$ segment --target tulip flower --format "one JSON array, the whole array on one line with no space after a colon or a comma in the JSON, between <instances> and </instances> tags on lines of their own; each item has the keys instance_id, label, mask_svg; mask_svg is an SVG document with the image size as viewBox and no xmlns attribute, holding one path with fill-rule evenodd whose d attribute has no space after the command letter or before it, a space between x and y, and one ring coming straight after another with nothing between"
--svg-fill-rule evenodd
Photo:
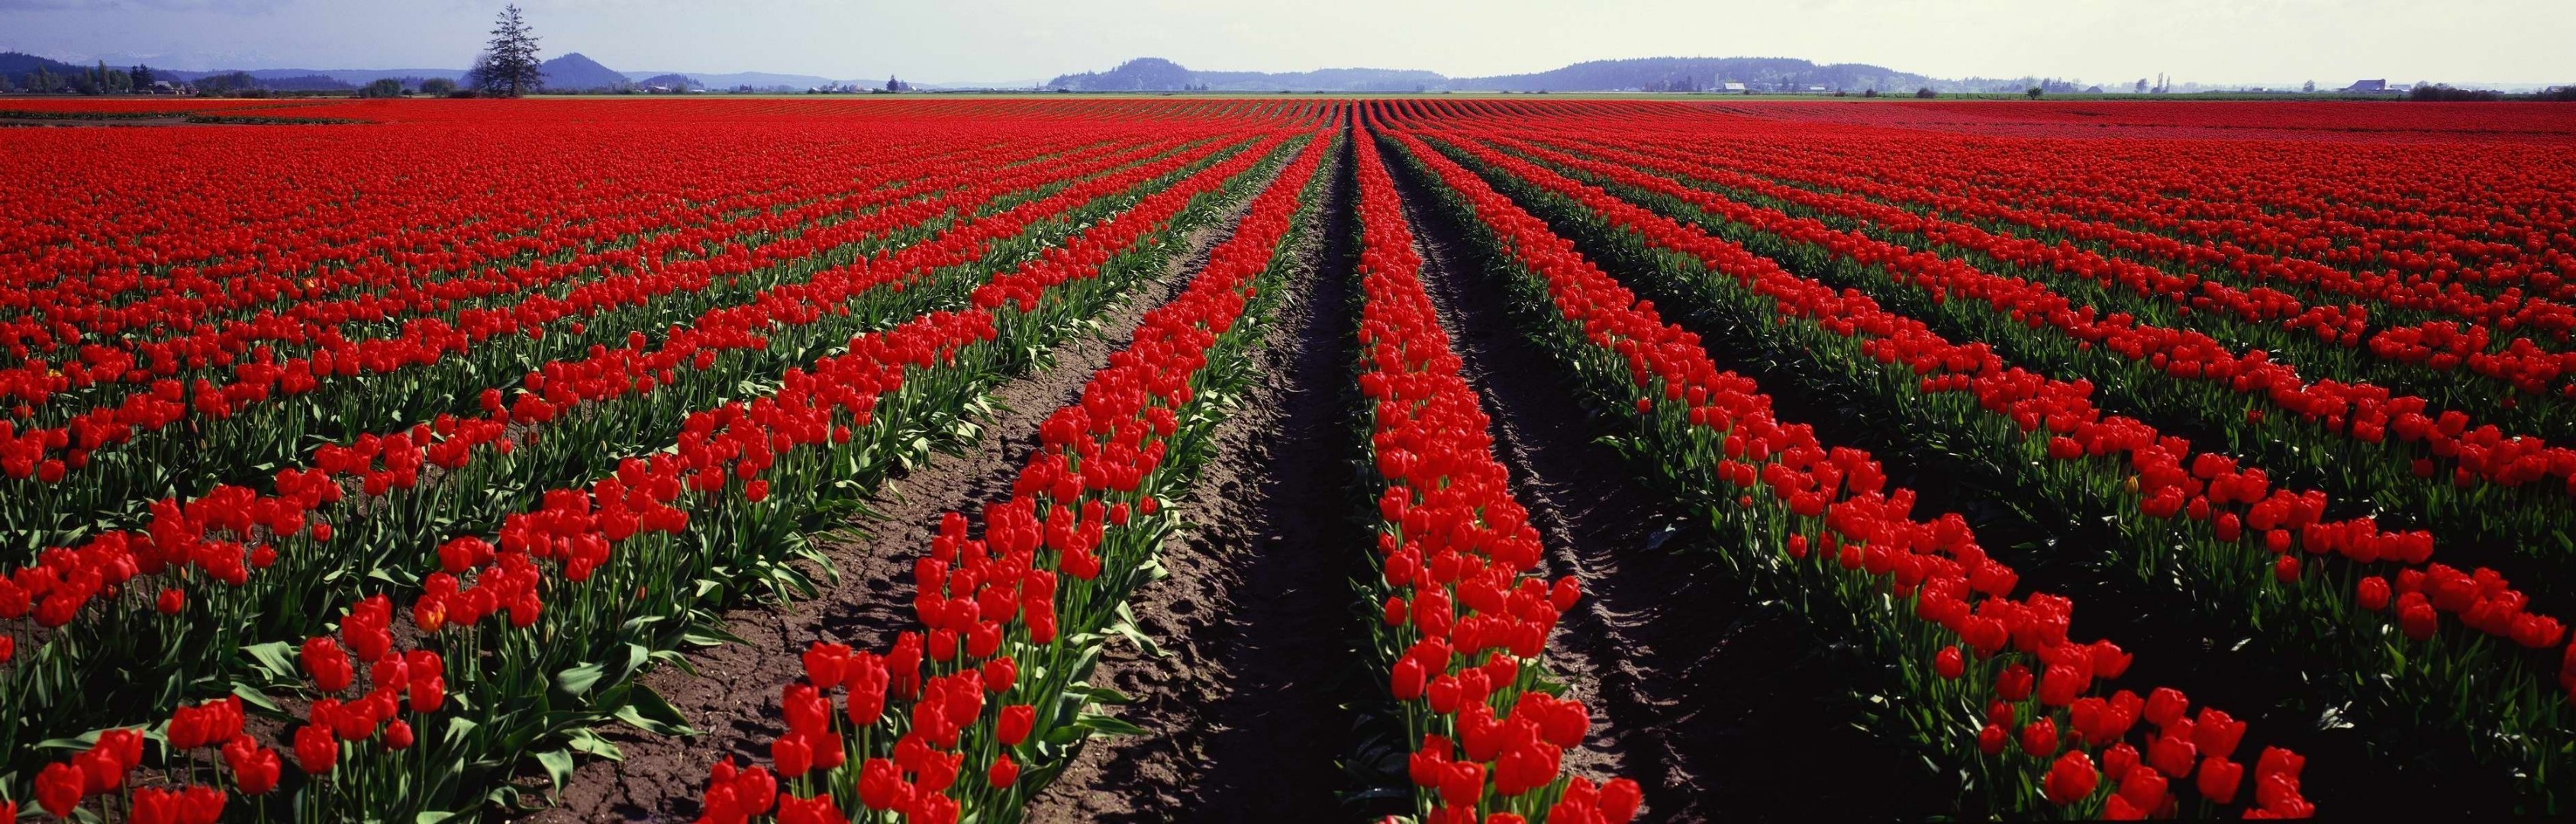
<instances>
[{"instance_id":1,"label":"tulip flower","mask_svg":"<svg viewBox=\"0 0 2576 824\"><path fill-rule=\"evenodd\" d=\"M2024 753L2034 758L2044 759L2057 752L2059 745L2058 732L2053 721L2045 717L2040 717L2024 725L2020 734L2021 747Z\"/></svg>"},{"instance_id":2,"label":"tulip flower","mask_svg":"<svg viewBox=\"0 0 2576 824\"><path fill-rule=\"evenodd\" d=\"M58 819L69 819L86 794L87 777L82 769L71 764L58 762L46 765L35 779L35 795L39 806Z\"/></svg>"},{"instance_id":3,"label":"tulip flower","mask_svg":"<svg viewBox=\"0 0 2576 824\"><path fill-rule=\"evenodd\" d=\"M2099 776L2090 757L2080 751L2069 751L2055 760L2047 773L2043 783L2044 792L2049 801L2060 806L2067 806L2090 796L2098 786Z\"/></svg>"},{"instance_id":4,"label":"tulip flower","mask_svg":"<svg viewBox=\"0 0 2576 824\"><path fill-rule=\"evenodd\" d=\"M319 724L308 724L298 728L294 736L294 751L300 768L306 773L317 776L327 776L335 769L339 754L339 740L330 726Z\"/></svg>"}]
</instances>

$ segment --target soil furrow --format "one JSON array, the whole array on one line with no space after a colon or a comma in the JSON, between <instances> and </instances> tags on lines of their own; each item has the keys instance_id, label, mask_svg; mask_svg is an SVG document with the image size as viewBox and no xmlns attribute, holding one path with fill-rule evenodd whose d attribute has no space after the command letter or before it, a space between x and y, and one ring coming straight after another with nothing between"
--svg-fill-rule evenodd
<instances>
[{"instance_id":1,"label":"soil furrow","mask_svg":"<svg viewBox=\"0 0 2576 824\"><path fill-rule=\"evenodd\" d=\"M1836 702L1856 677L1817 653L1825 647L1795 616L1774 605L1756 602L1725 574L1687 512L1625 470L1620 455L1593 440L1612 431L1582 406L1579 388L1520 329L1515 312L1548 312L1546 306L1514 306L1508 285L1488 275L1484 260L1424 184L1399 166L1395 179L1424 251L1424 278L1469 381L1479 390L1517 494L1544 538L1553 573L1577 575L1587 596L1564 616L1549 648L1549 663L1569 680L1572 694L1595 712L1592 739L1567 757L1568 772L1601 779L1624 774L1645 786L1646 820L1793 819L1827 808L1854 819L1918 818L1937 811L1904 806L1926 796L1908 792L1852 794L1845 775L1869 775L1893 781L1922 773L1897 749L1856 728L1851 707Z\"/></svg>"},{"instance_id":2,"label":"soil furrow","mask_svg":"<svg viewBox=\"0 0 2576 824\"><path fill-rule=\"evenodd\" d=\"M1218 429L1216 454L1182 502L1192 525L1160 554L1172 577L1149 584L1131 599L1140 628L1166 655L1150 657L1131 645L1116 644L1104 655L1097 678L1138 700L1116 712L1150 735L1090 742L1063 776L1031 804L1030 821L1319 820L1337 812L1335 757L1347 750L1348 722L1332 680L1351 653L1348 575L1355 574L1369 537L1351 515L1352 448L1342 391L1351 361L1345 158L1338 158L1324 219L1294 252L1302 269L1258 351L1259 389Z\"/></svg>"},{"instance_id":3,"label":"soil furrow","mask_svg":"<svg viewBox=\"0 0 2576 824\"><path fill-rule=\"evenodd\" d=\"M766 745L779 731L779 690L804 673L800 655L815 640L839 641L860 649L881 650L914 624L908 587L911 559L933 537L944 512L1008 495L1011 482L1036 446L1037 426L1059 406L1078 400L1083 384L1116 353L1144 313L1182 291L1216 245L1226 239L1250 202L1248 195L1212 224L1189 233L1159 279L1139 286L1099 318L1096 330L1076 335L1055 348L1046 366L991 392L996 414L978 422L984 433L959 456L938 454L889 482L865 503L874 517L856 516L849 532L814 535L839 572L820 597L783 604L750 604L727 612L726 629L747 642L696 650L688 656L697 674L662 666L641 677L703 734L683 740L619 726L604 735L622 750L622 761L586 761L575 770L556 805L526 817L532 822L687 821L695 817L709 766L722 755L767 763Z\"/></svg>"}]
</instances>

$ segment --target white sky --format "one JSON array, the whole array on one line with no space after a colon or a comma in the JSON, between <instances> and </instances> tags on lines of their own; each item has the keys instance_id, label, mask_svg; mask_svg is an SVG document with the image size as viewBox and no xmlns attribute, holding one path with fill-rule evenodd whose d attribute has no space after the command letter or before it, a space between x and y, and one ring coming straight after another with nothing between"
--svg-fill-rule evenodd
<instances>
[{"instance_id":1,"label":"white sky","mask_svg":"<svg viewBox=\"0 0 2576 824\"><path fill-rule=\"evenodd\" d=\"M1243 0L1235 2L1164 0L523 0L547 56L579 51L617 70L766 71L853 79L896 75L923 82L1032 80L1157 55L1197 69L1282 71L1355 66L1431 70L1455 76L1539 71L1586 59L1659 56L1785 56L1828 62L1862 62L1941 77L2042 75L2116 84L2167 71L2178 81L2346 84L2356 78L2513 83L2576 82L2576 0L1603 0ZM150 61L169 68L462 68L478 49L499 0L0 0L0 46L67 60Z\"/></svg>"}]
</instances>

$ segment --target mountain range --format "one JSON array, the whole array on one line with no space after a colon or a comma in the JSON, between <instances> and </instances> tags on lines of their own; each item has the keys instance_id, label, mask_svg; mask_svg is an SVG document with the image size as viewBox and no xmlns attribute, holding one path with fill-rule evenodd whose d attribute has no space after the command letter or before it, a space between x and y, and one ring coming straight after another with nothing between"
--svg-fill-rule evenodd
<instances>
[{"instance_id":1,"label":"mountain range","mask_svg":"<svg viewBox=\"0 0 2576 824\"><path fill-rule=\"evenodd\" d=\"M1408 92L1423 91L1688 91L1721 90L1736 82L1753 91L1802 91L1812 89L1907 91L1927 86L1944 91L1984 90L1990 85L2008 85L2022 81L1946 80L1864 64L1819 64L1794 58L1687 58L1665 57L1581 62L1545 72L1483 77L1450 77L1431 71L1358 68L1281 73L1196 71L1157 57L1132 60L1108 71L1063 75L1050 80L1045 87L1082 91L1158 91L1162 90Z\"/></svg>"},{"instance_id":2,"label":"mountain range","mask_svg":"<svg viewBox=\"0 0 2576 824\"><path fill-rule=\"evenodd\" d=\"M1868 64L1850 63L1822 64L1795 58L1662 57L1581 62L1543 72L1477 77L1451 77L1432 71L1367 68L1340 68L1295 72L1206 71L1190 69L1162 58L1138 58L1107 70L1062 75L1048 80L987 83L909 84L924 90L1046 88L1073 91L1402 92L1471 91L1531 92L1618 91L1730 91L1738 89L1760 92L1829 90L1906 92L1925 87L1944 92L2016 91L2043 83L2053 90L2075 90L2071 84L2028 77L1943 79ZM840 80L814 75L757 72L707 73L613 70L575 51L544 61L542 68L548 89L563 91L609 90L637 84L723 89L798 90L831 86L877 87L884 81L873 79ZM220 75L233 76L228 83L280 90L346 90L386 77L413 83L426 78L462 79L463 69L289 69L236 71L154 70L161 79L194 82ZM55 76L89 72L95 67L13 52L0 52L0 76L20 85L40 67Z\"/></svg>"}]
</instances>

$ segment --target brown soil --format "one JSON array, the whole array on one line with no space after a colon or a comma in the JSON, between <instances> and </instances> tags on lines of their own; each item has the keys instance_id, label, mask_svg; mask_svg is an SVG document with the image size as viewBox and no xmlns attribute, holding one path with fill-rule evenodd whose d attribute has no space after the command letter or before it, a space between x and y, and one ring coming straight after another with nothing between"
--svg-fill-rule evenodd
<instances>
[{"instance_id":1,"label":"brown soil","mask_svg":"<svg viewBox=\"0 0 2576 824\"><path fill-rule=\"evenodd\" d=\"M1192 525L1160 555L1173 576L1145 587L1131 599L1140 627L1167 654L1157 659L1127 645L1113 646L1100 664L1107 683L1138 700L1118 713L1151 735L1090 742L1058 780L1030 804L1031 822L1330 819L1338 809L1336 757L1349 750L1349 723L1332 682L1353 658L1349 576L1364 563L1369 536L1352 517L1353 442L1340 386L1348 380L1352 320L1347 273L1347 183L1337 174L1320 233L1296 249L1302 283L1279 309L1256 358L1258 389L1217 431L1218 450L1182 503Z\"/></svg>"},{"instance_id":2,"label":"brown soil","mask_svg":"<svg viewBox=\"0 0 2576 824\"><path fill-rule=\"evenodd\" d=\"M577 767L556 805L525 817L531 822L686 821L695 818L708 769L720 755L734 754L766 764L766 744L778 733L779 690L802 674L801 652L816 640L838 641L863 649L883 649L897 633L914 626L907 583L911 558L928 543L945 511L976 502L1006 497L1012 480L1036 445L1036 427L1052 410L1078 399L1083 384L1116 352L1144 313L1181 291L1213 246L1229 235L1245 204L1239 203L1222 219L1190 234L1160 280L1144 285L1100 317L1098 331L1074 337L1054 350L1051 364L992 393L997 413L981 423L986 433L961 456L939 455L886 485L866 503L876 515L849 532L814 536L840 574L819 597L785 604L750 604L727 612L726 629L747 642L695 650L688 657L697 674L660 666L641 679L669 701L703 735L685 740L618 726L605 733L622 751L623 761L588 760Z\"/></svg>"},{"instance_id":3,"label":"brown soil","mask_svg":"<svg viewBox=\"0 0 2576 824\"><path fill-rule=\"evenodd\" d=\"M1540 349L1515 331L1514 308L1502 283L1491 278L1446 213L1400 165L1395 179L1424 250L1424 278L1471 383L1483 394L1500 456L1510 471L1515 492L1544 536L1554 574L1577 575L1587 597L1565 616L1548 657L1596 718L1591 740L1565 760L1569 772L1599 780L1618 774L1645 786L1646 820L1797 819L1825 811L1846 819L1917 819L1942 812L1943 803L1905 753L1855 727L1849 685L1867 680L1818 654L1826 648L1794 615L1775 605L1757 603L1723 572L1687 513L1625 471L1620 455L1592 440L1618 428L1585 411L1571 380ZM1854 794L1850 776L1870 776L1870 792Z\"/></svg>"}]
</instances>

